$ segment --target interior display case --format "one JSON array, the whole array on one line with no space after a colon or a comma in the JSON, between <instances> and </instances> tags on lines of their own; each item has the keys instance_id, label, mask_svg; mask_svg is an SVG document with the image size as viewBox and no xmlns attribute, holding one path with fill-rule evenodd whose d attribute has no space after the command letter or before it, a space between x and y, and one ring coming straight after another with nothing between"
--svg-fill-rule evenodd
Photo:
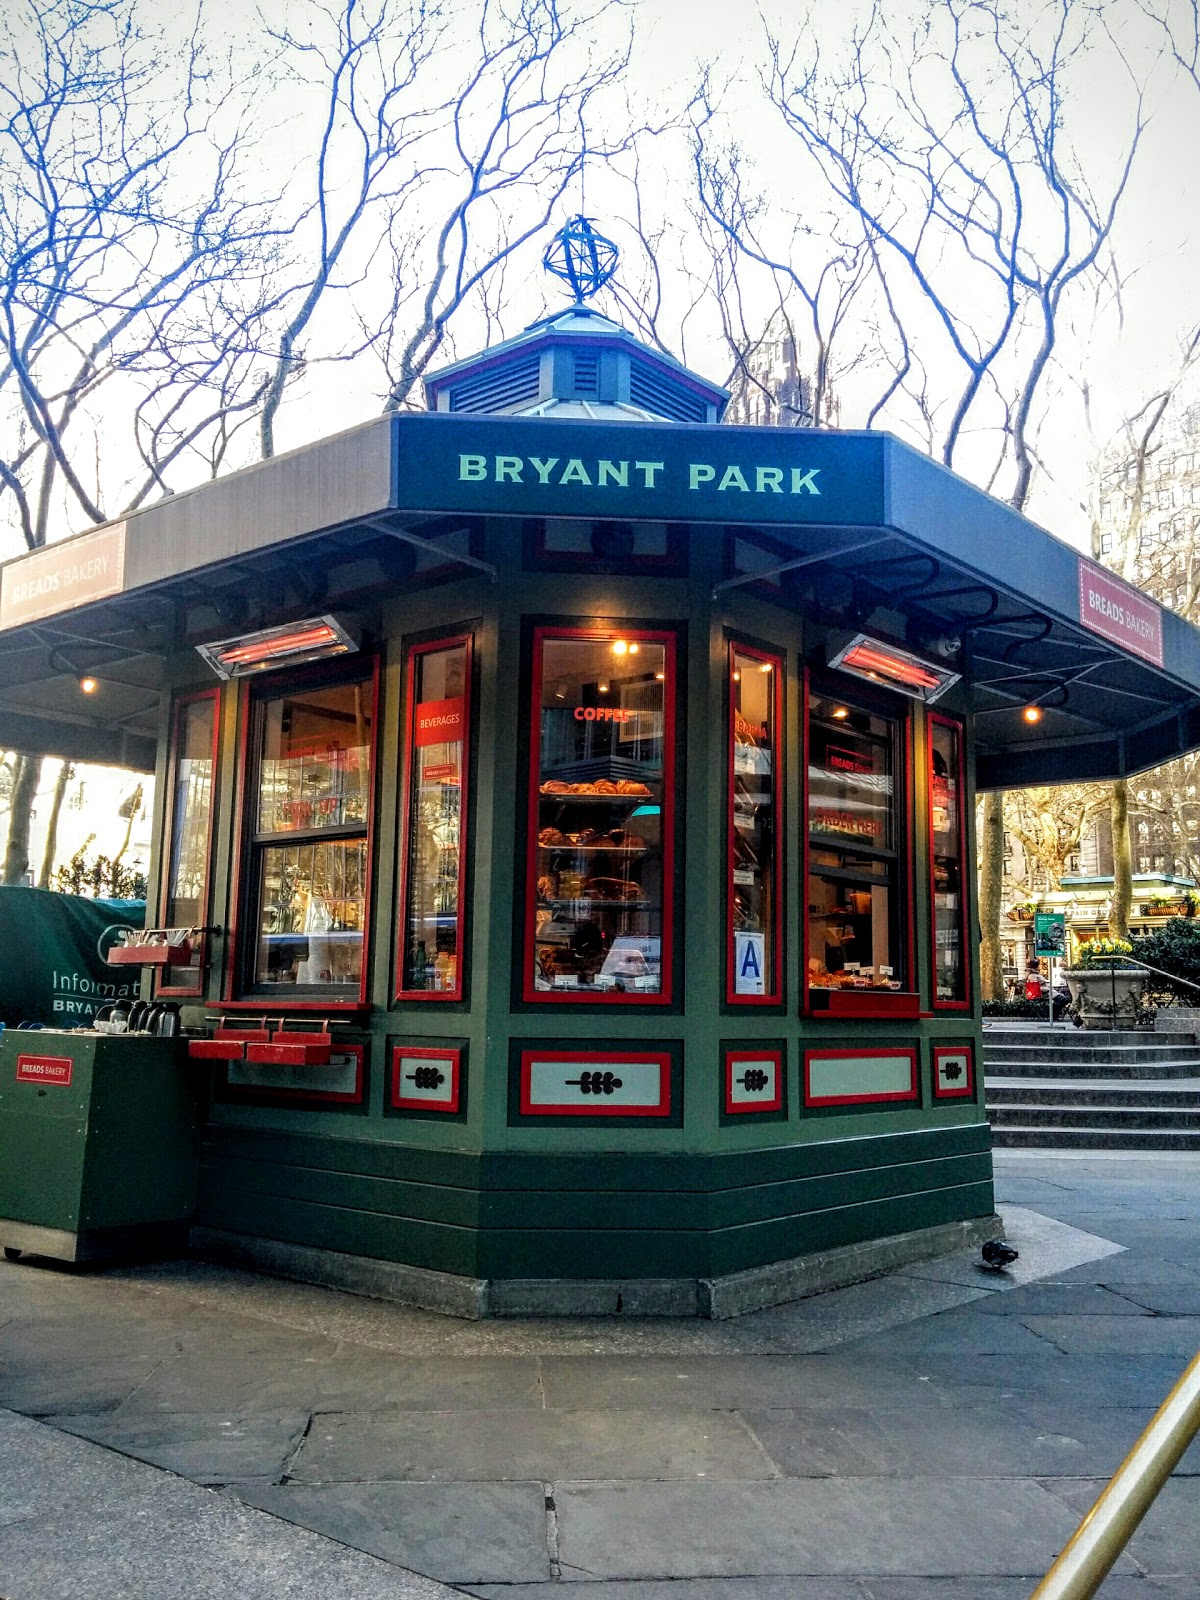
<instances>
[{"instance_id":1,"label":"interior display case","mask_svg":"<svg viewBox=\"0 0 1200 1600\"><path fill-rule=\"evenodd\" d=\"M806 961L809 1008L816 1013L915 1015L919 1006L909 978L907 924L900 910L906 902L907 871L902 873L904 828L901 805L905 719L882 706L844 698L836 688L812 687L808 707L808 791Z\"/></svg>"},{"instance_id":2,"label":"interior display case","mask_svg":"<svg viewBox=\"0 0 1200 1600\"><path fill-rule=\"evenodd\" d=\"M740 644L731 644L729 652L729 822L727 840L727 942L726 1001L731 1004L777 1004L781 998L781 937L782 832L778 824L780 785L779 705L783 670L781 657Z\"/></svg>"},{"instance_id":3,"label":"interior display case","mask_svg":"<svg viewBox=\"0 0 1200 1600\"><path fill-rule=\"evenodd\" d=\"M467 800L472 639L462 636L410 648L407 662L406 757L403 817L401 916L396 999L462 1000L464 990L464 958Z\"/></svg>"},{"instance_id":4,"label":"interior display case","mask_svg":"<svg viewBox=\"0 0 1200 1600\"><path fill-rule=\"evenodd\" d=\"M933 945L933 1006L938 1009L965 1009L969 1007L966 905L967 890L963 807L964 780L961 724L931 712L928 721L928 771L931 922Z\"/></svg>"},{"instance_id":5,"label":"interior display case","mask_svg":"<svg viewBox=\"0 0 1200 1600\"><path fill-rule=\"evenodd\" d=\"M671 900L673 880L674 637L646 632L537 629L534 638L533 691L524 989L525 999L666 1004L671 992Z\"/></svg>"},{"instance_id":6,"label":"interior display case","mask_svg":"<svg viewBox=\"0 0 1200 1600\"><path fill-rule=\"evenodd\" d=\"M173 961L158 975L156 994L168 996L193 996L202 994L206 961L206 935L202 930L208 921L209 869L217 753L219 690L213 689L180 697L174 705L166 816L168 832L161 904L165 927L189 931L186 961Z\"/></svg>"},{"instance_id":7,"label":"interior display case","mask_svg":"<svg viewBox=\"0 0 1200 1600\"><path fill-rule=\"evenodd\" d=\"M375 713L375 678L361 670L354 678L323 676L299 686L254 697L247 793L249 814L243 870L244 926L255 930L243 956L242 981L245 997L358 998L363 984Z\"/></svg>"}]
</instances>

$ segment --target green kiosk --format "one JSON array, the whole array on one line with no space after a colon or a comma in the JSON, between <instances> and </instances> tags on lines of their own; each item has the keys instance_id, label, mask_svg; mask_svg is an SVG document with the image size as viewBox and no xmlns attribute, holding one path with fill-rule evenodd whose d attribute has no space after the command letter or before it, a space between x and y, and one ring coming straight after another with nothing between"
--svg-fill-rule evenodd
<instances>
[{"instance_id":1,"label":"green kiosk","mask_svg":"<svg viewBox=\"0 0 1200 1600\"><path fill-rule=\"evenodd\" d=\"M186 1031L166 1064L202 1096L191 1247L283 1272L469 1315L533 1313L735 1314L994 1233L990 1137L982 1106L973 819L977 789L1125 775L1200 745L1200 634L1006 507L886 434L720 426L726 394L580 302L427 381L427 412L387 416L13 561L0 570L0 744L154 770L158 799L155 925L123 958L144 965L144 995L178 1002ZM27 1048L11 1030L0 1043L3 1096L25 1090L49 1114L66 1085L28 1081ZM36 1035L40 1057L79 1060L97 1041L68 1032ZM12 1178L0 1174L0 1243L19 1217ZM136 1070L140 1038L103 1042Z\"/></svg>"}]
</instances>

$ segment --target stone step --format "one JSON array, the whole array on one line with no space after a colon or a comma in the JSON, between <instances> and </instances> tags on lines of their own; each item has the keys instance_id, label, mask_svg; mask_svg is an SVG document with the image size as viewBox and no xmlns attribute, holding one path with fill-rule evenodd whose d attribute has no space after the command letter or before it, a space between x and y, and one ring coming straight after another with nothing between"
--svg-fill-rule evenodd
<instances>
[{"instance_id":1,"label":"stone step","mask_svg":"<svg viewBox=\"0 0 1200 1600\"><path fill-rule=\"evenodd\" d=\"M1157 1042L1162 1038L1152 1029L1086 1030L1066 1024L1053 1027L1032 1025L1020 1026L997 1024L985 1019L983 1026L983 1039L985 1044L991 1041L1023 1043L1036 1040L1048 1045L1067 1043L1074 1041L1111 1045L1126 1045ZM1178 1035L1173 1035L1173 1041L1178 1041Z\"/></svg>"},{"instance_id":2,"label":"stone step","mask_svg":"<svg viewBox=\"0 0 1200 1600\"><path fill-rule=\"evenodd\" d=\"M995 1148L1020 1148L1120 1150L1178 1150L1200 1152L1200 1129L1170 1130L1161 1129L1135 1130L1122 1129L1100 1130L1090 1127L1070 1127L1048 1128L1025 1125L996 1127L992 1131L992 1143Z\"/></svg>"},{"instance_id":3,"label":"stone step","mask_svg":"<svg viewBox=\"0 0 1200 1600\"><path fill-rule=\"evenodd\" d=\"M1055 1106L1024 1103L987 1106L987 1115L994 1129L1015 1126L1087 1129L1103 1133L1112 1130L1147 1131L1151 1130L1196 1131L1200 1136L1200 1106L1189 1109L1129 1107L1098 1107L1093 1104L1065 1103Z\"/></svg>"},{"instance_id":4,"label":"stone step","mask_svg":"<svg viewBox=\"0 0 1200 1600\"><path fill-rule=\"evenodd\" d=\"M1108 1061L1094 1059L1062 1061L1035 1058L998 1060L985 1051L983 1062L985 1082L993 1077L1047 1079L1068 1081L1102 1079L1137 1081L1166 1079L1187 1080L1200 1076L1200 1056L1177 1056L1169 1059Z\"/></svg>"},{"instance_id":5,"label":"stone step","mask_svg":"<svg viewBox=\"0 0 1200 1600\"><path fill-rule=\"evenodd\" d=\"M1200 1107L1200 1079L1145 1080L1132 1084L1108 1080L989 1078L984 1081L987 1108L1017 1105L1057 1106L1067 1103L1103 1107L1125 1106L1152 1109Z\"/></svg>"},{"instance_id":6,"label":"stone step","mask_svg":"<svg viewBox=\"0 0 1200 1600\"><path fill-rule=\"evenodd\" d=\"M1200 1062L1200 1051L1188 1038L1164 1039L1133 1045L1099 1045L1087 1042L1089 1036L1083 1035L1079 1043L1002 1042L998 1044L985 1036L982 1047L983 1059L1000 1061L1035 1057L1039 1059L1086 1063L1090 1059L1113 1061L1150 1061L1192 1056Z\"/></svg>"}]
</instances>

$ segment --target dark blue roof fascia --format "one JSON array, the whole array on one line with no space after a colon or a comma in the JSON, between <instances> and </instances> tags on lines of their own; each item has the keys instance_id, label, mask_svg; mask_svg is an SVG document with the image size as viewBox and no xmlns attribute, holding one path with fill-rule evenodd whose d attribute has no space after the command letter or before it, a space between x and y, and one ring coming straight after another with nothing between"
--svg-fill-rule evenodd
<instances>
[{"instance_id":1,"label":"dark blue roof fascia","mask_svg":"<svg viewBox=\"0 0 1200 1600\"><path fill-rule=\"evenodd\" d=\"M1200 746L1200 631L1172 612L1162 612L1162 668L1084 629L1080 620L1080 553L1028 519L887 433L465 416L428 413L396 418L398 510L665 521L772 529L780 538L826 529L832 565L868 571L872 555L842 561L828 535L877 528L891 531L895 549L928 554L941 567L946 585L978 584L1045 629L1051 646L1080 649L1103 666L1103 676L1075 691L1077 706L1091 701L1088 715L1047 713L1043 727L1029 727L1020 718L1020 677L1040 688L1055 669L1039 662L1038 639L988 638L988 624L966 624L968 659L982 638L991 650L1010 651L1017 704L976 708L977 779L981 789L1109 779L1142 770ZM986 674L969 670L968 679L979 690ZM905 606L929 603L910 594Z\"/></svg>"}]
</instances>

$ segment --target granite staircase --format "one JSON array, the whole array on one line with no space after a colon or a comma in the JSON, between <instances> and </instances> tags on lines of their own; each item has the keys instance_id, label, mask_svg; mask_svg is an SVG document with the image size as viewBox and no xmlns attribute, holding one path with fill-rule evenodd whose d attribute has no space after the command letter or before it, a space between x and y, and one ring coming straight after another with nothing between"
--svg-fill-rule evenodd
<instances>
[{"instance_id":1,"label":"granite staircase","mask_svg":"<svg viewBox=\"0 0 1200 1600\"><path fill-rule=\"evenodd\" d=\"M1195 1033L1157 1033L1147 1030L1086 1031L1073 1029L989 1026L983 1033L983 1065L986 1109L996 1148L1033 1147L1108 1150L1200 1150L1200 1046Z\"/></svg>"}]
</instances>

